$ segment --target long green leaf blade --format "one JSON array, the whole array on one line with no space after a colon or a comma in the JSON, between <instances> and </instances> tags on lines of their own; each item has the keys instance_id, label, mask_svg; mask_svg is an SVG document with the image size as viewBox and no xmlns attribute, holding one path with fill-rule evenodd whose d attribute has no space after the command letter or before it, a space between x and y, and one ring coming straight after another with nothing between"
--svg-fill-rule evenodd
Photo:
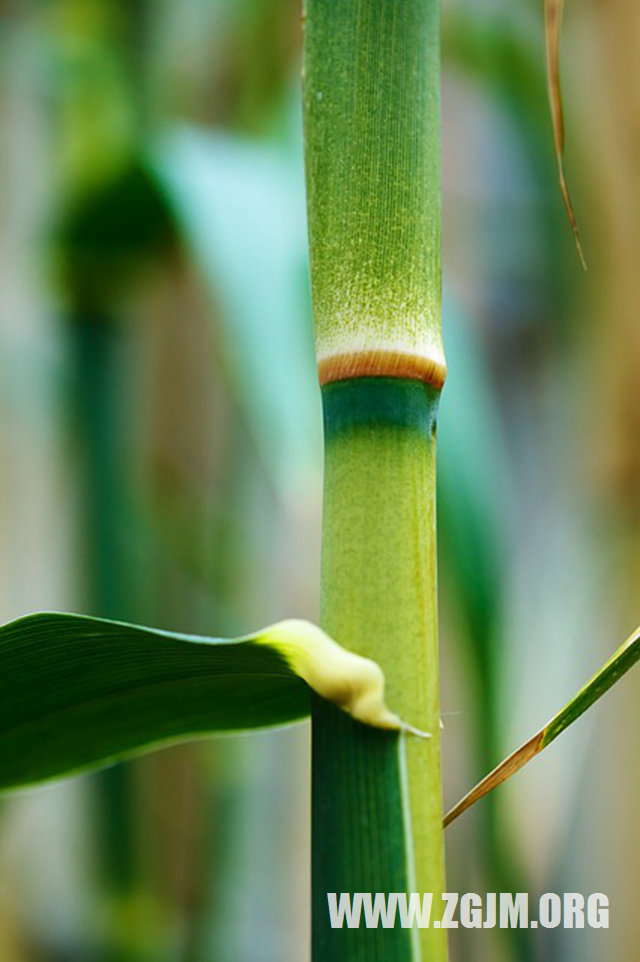
<instances>
[{"instance_id":1,"label":"long green leaf blade","mask_svg":"<svg viewBox=\"0 0 640 962\"><path fill-rule=\"evenodd\" d=\"M108 763L155 746L213 733L283 725L305 717L309 711L309 686L362 722L392 729L407 728L383 704L383 673L375 663L344 650L310 622L288 620L246 637L228 640L185 635L71 614L37 614L20 619L0 627L0 790L35 783Z\"/></svg>"},{"instance_id":2,"label":"long green leaf blade","mask_svg":"<svg viewBox=\"0 0 640 962\"><path fill-rule=\"evenodd\" d=\"M518 771L529 761L544 749L616 683L640 658L640 628L638 628L578 693L541 729L512 753L473 788L446 814L444 821L445 827L483 797Z\"/></svg>"}]
</instances>

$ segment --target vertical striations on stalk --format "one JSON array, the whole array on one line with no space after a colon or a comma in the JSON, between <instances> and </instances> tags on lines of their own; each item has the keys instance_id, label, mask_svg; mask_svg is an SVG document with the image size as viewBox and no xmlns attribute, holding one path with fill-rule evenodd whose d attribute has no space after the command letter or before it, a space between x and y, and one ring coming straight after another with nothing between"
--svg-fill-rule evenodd
<instances>
[{"instance_id":1,"label":"vertical striations on stalk","mask_svg":"<svg viewBox=\"0 0 640 962\"><path fill-rule=\"evenodd\" d=\"M438 398L446 374L441 338L439 43L439 3L430 0L307 0L305 14L304 119L312 284L317 354L325 420L325 490L323 528L322 621L326 630L346 646L379 662L385 671L388 702L412 724L433 734L429 742L365 729L323 703L315 702L313 718L313 962L443 962L446 958L446 934L438 929L364 928L330 928L326 892L433 892L433 917L440 919L440 894L444 884L438 703L435 510L435 430Z\"/></svg>"}]
</instances>

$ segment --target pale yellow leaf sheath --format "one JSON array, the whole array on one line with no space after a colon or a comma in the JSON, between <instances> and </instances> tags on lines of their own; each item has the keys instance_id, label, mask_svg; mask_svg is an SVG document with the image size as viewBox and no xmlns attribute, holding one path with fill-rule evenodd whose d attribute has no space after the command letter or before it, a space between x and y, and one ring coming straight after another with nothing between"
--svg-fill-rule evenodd
<instances>
[{"instance_id":1,"label":"pale yellow leaf sheath","mask_svg":"<svg viewBox=\"0 0 640 962\"><path fill-rule=\"evenodd\" d=\"M408 732L421 737L432 737L428 734L406 723L386 706L384 699L384 674L379 665L371 659L360 656L342 647L317 626L304 620L292 619L280 622L266 629L254 638L260 643L269 644L284 656L294 672L306 682L317 694L334 703L358 721L378 728Z\"/></svg>"}]
</instances>

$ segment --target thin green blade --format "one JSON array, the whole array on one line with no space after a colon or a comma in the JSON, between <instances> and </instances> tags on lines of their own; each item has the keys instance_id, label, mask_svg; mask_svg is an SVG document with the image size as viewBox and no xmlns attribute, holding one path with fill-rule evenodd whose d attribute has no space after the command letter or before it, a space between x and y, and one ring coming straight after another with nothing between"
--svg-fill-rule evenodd
<instances>
[{"instance_id":1,"label":"thin green blade","mask_svg":"<svg viewBox=\"0 0 640 962\"><path fill-rule=\"evenodd\" d=\"M230 640L183 635L106 620L67 614L37 614L0 626L0 790L30 784L91 768L163 744L213 733L283 725L308 716L310 687L365 723L393 729L407 728L384 705L382 672L375 663L344 650L310 622L286 620L247 637Z\"/></svg>"},{"instance_id":2,"label":"thin green blade","mask_svg":"<svg viewBox=\"0 0 640 962\"><path fill-rule=\"evenodd\" d=\"M581 690L541 729L512 753L473 788L446 814L444 821L445 827L483 797L518 771L529 761L544 749L616 683L640 658L640 627L632 634Z\"/></svg>"}]
</instances>

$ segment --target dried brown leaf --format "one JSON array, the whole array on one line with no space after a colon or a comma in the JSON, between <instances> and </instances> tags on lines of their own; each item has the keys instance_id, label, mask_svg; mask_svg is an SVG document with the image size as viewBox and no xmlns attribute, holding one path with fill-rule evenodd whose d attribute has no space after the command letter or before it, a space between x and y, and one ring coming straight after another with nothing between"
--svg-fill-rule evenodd
<instances>
[{"instance_id":1,"label":"dried brown leaf","mask_svg":"<svg viewBox=\"0 0 640 962\"><path fill-rule=\"evenodd\" d=\"M565 176L563 159L564 147L564 123L559 71L559 57L560 37L564 0L545 0L544 14L548 88L553 129L554 143L560 188L565 208L574 236L577 249L583 268L587 269L576 218L569 194Z\"/></svg>"}]
</instances>

